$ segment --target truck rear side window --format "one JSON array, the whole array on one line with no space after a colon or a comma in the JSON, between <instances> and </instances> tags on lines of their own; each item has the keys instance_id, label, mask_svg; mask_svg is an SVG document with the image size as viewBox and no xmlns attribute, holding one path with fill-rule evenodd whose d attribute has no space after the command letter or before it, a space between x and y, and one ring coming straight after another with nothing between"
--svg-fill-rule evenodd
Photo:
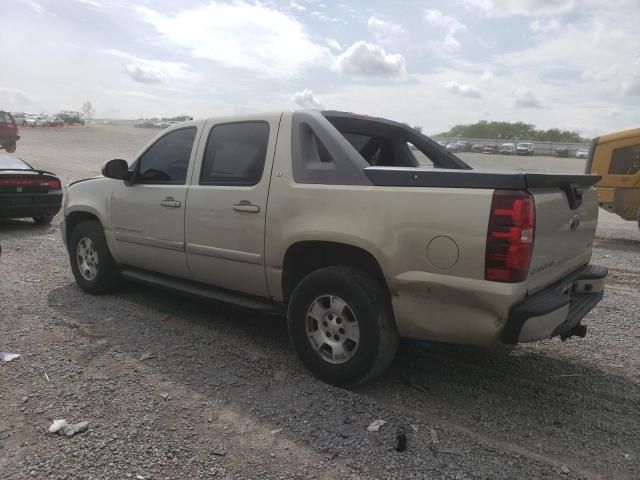
<instances>
[{"instance_id":1,"label":"truck rear side window","mask_svg":"<svg viewBox=\"0 0 640 480\"><path fill-rule=\"evenodd\" d=\"M210 132L205 151L202 169L200 177L200 185L230 185L249 186L256 185L262 178L269 138L269 125L261 120L254 122L244 122L216 125Z\"/></svg>"},{"instance_id":2,"label":"truck rear side window","mask_svg":"<svg viewBox=\"0 0 640 480\"><path fill-rule=\"evenodd\" d=\"M640 171L640 145L636 145L627 147L615 149L613 152L612 158L609 170L609 174L624 175L634 175Z\"/></svg>"}]
</instances>

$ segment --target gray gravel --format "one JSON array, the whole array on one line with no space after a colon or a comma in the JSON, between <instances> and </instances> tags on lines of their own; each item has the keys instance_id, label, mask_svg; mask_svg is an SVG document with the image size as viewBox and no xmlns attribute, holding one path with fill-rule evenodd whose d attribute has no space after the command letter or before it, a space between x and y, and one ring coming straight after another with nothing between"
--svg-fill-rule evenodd
<instances>
[{"instance_id":1,"label":"gray gravel","mask_svg":"<svg viewBox=\"0 0 640 480\"><path fill-rule=\"evenodd\" d=\"M393 366L378 382L349 392L317 382L303 370L288 344L284 321L130 284L115 295L88 296L74 284L57 226L39 227L28 221L0 221L0 351L20 353L21 358L0 365L0 478L127 479L227 478L304 479L310 478L577 479L640 479L640 235L635 225L603 212L594 249L594 262L611 267L605 300L586 318L590 334L584 339L552 340L524 346L492 350L446 345L404 346ZM23 130L17 154L59 174L67 181L97 173L101 161L116 157L128 158L157 132L122 126L93 125L89 128ZM64 418L70 423L89 421L88 431L67 437L47 432L53 420ZM579 171L581 164L573 159L535 158L522 159L543 169ZM467 156L471 163L488 168L519 164L517 157ZM397 433L407 434L407 451L395 452ZM366 431L374 419L386 420L378 432Z\"/></svg>"}]
</instances>

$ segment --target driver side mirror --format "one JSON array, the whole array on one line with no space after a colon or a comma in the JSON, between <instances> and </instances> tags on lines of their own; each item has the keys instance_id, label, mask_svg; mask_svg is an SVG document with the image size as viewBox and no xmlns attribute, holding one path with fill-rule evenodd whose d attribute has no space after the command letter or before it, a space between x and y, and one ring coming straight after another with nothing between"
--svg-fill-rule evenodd
<instances>
[{"instance_id":1,"label":"driver side mirror","mask_svg":"<svg viewBox=\"0 0 640 480\"><path fill-rule=\"evenodd\" d=\"M105 163L102 168L102 175L105 177L120 180L128 180L129 174L128 165L126 161L121 159L113 159Z\"/></svg>"}]
</instances>

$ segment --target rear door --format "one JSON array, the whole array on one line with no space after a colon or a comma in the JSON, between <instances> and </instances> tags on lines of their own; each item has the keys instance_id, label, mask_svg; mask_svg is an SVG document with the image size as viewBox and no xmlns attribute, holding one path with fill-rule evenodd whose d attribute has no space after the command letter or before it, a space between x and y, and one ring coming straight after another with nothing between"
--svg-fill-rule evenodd
<instances>
[{"instance_id":1,"label":"rear door","mask_svg":"<svg viewBox=\"0 0 640 480\"><path fill-rule=\"evenodd\" d=\"M115 181L111 201L111 224L114 231L117 255L120 263L182 278L190 278L186 260L184 236L184 220L187 191L187 180L193 167L194 145L199 133L197 124L170 131L154 142L135 162L136 179L130 187L119 181Z\"/></svg>"},{"instance_id":2,"label":"rear door","mask_svg":"<svg viewBox=\"0 0 640 480\"><path fill-rule=\"evenodd\" d=\"M194 280L212 285L259 296L268 296L265 272L264 253L265 218L272 165L281 114L274 114L232 122L207 121L198 152L198 162L189 191L185 227L187 259Z\"/></svg>"}]
</instances>

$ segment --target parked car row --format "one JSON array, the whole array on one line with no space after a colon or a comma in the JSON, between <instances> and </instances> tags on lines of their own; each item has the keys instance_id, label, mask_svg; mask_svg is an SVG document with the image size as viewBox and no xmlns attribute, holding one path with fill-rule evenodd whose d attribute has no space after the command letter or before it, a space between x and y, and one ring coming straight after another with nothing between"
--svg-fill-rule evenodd
<instances>
[{"instance_id":1,"label":"parked car row","mask_svg":"<svg viewBox=\"0 0 640 480\"><path fill-rule=\"evenodd\" d=\"M58 127L66 125L72 125L76 124L80 125L84 125L85 123L84 115L80 112L70 111L63 111L55 115L51 115L43 113L39 114L33 114L21 112L13 112L12 115L15 121L16 125L26 127Z\"/></svg>"},{"instance_id":2,"label":"parked car row","mask_svg":"<svg viewBox=\"0 0 640 480\"><path fill-rule=\"evenodd\" d=\"M521 142L517 143L511 142L502 143L494 142L485 144L481 143L471 143L467 141L457 141L449 142L440 140L438 143L449 151L456 153L461 152L470 152L491 154L514 155L534 155L534 144L530 142ZM569 147L564 146L553 149L553 154L557 157L568 157L570 152ZM583 148L576 150L575 157L585 159L588 157L588 149Z\"/></svg>"}]
</instances>

